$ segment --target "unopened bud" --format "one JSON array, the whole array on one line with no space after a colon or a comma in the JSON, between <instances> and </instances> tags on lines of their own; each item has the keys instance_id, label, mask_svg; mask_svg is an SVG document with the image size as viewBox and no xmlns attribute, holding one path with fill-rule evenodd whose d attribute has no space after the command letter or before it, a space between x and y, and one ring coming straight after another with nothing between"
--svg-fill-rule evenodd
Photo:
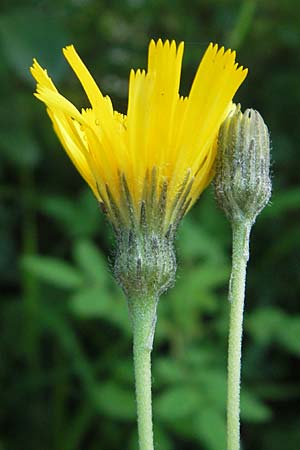
<instances>
[{"instance_id":1,"label":"unopened bud","mask_svg":"<svg viewBox=\"0 0 300 450\"><path fill-rule=\"evenodd\" d=\"M215 193L218 204L225 212L231 222L246 220L252 224L258 215L268 202L271 195L270 162L270 142L268 129L259 113L252 109L247 109L243 114L238 105L234 112L226 118L220 129L218 139L218 148L216 162Z\"/></svg>"}]
</instances>

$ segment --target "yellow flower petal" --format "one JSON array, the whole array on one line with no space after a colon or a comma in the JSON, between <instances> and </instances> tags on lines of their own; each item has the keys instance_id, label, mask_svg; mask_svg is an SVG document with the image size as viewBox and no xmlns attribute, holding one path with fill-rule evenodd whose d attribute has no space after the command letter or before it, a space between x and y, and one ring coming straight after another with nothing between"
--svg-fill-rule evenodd
<instances>
[{"instance_id":1,"label":"yellow flower petal","mask_svg":"<svg viewBox=\"0 0 300 450\"><path fill-rule=\"evenodd\" d=\"M63 53L65 57L77 76L82 85L93 108L97 111L98 108L104 109L104 111L109 112L112 116L113 110L110 104L105 101L103 96L100 90L95 82L93 78L84 64L77 53L73 45L70 45L63 49Z\"/></svg>"},{"instance_id":2,"label":"yellow flower petal","mask_svg":"<svg viewBox=\"0 0 300 450\"><path fill-rule=\"evenodd\" d=\"M86 67L72 45L62 51L83 86L92 108L80 111L58 92L45 70L35 61L30 71L37 81L36 97L46 104L56 132L68 154L83 177L88 183L99 200L103 201L110 217L115 226L121 223L129 226L132 216L139 222L145 203L153 209L164 208L162 229L166 232L170 225L176 224L193 204L212 178L216 149L216 139L219 127L232 108L232 99L236 91L247 75L247 70L235 64L235 52L210 44L200 63L188 97L182 98L179 93L183 48L183 43L150 41L147 70L130 71L127 116L113 110L110 98L103 95Z\"/></svg>"},{"instance_id":3,"label":"yellow flower petal","mask_svg":"<svg viewBox=\"0 0 300 450\"><path fill-rule=\"evenodd\" d=\"M37 82L37 88L39 88L39 86L42 86L49 89L55 91L53 92L57 92L57 90L51 79L48 75L46 70L41 67L38 63L36 59L35 60L34 58L32 67L30 69L32 75L35 79Z\"/></svg>"}]
</instances>

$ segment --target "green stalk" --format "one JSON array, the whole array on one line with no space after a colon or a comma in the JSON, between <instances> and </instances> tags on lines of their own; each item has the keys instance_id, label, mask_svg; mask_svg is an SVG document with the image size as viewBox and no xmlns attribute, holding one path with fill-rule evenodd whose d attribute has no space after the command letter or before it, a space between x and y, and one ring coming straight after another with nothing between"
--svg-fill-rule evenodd
<instances>
[{"instance_id":1,"label":"green stalk","mask_svg":"<svg viewBox=\"0 0 300 450\"><path fill-rule=\"evenodd\" d=\"M151 385L151 355L156 319L157 298L151 297L149 298L130 298L128 302L131 316L133 331L133 353L134 361L135 383L139 444L139 450L154 450L153 437L152 412Z\"/></svg>"},{"instance_id":2,"label":"green stalk","mask_svg":"<svg viewBox=\"0 0 300 450\"><path fill-rule=\"evenodd\" d=\"M240 450L240 395L241 373L242 340L243 324L243 319L245 292L247 262L249 258L249 237L251 228L251 224L246 221L240 221L233 224L233 239L232 262L232 269L229 292L229 298L231 306L230 315L228 355L228 376L227 399L227 450Z\"/></svg>"}]
</instances>

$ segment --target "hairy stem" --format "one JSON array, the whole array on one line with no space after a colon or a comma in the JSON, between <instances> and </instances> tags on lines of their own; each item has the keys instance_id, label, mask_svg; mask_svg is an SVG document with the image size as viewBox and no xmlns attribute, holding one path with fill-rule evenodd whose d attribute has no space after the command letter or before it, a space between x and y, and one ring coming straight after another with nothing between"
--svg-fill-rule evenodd
<instances>
[{"instance_id":1,"label":"hairy stem","mask_svg":"<svg viewBox=\"0 0 300 450\"><path fill-rule=\"evenodd\" d=\"M128 302L130 311L133 329L133 351L134 361L135 381L137 412L138 429L139 441L139 450L154 450L153 439L152 412L151 385L151 355L156 319L156 314L157 298L149 297L151 298L130 298Z\"/></svg>"},{"instance_id":2,"label":"hairy stem","mask_svg":"<svg viewBox=\"0 0 300 450\"><path fill-rule=\"evenodd\" d=\"M228 376L227 399L227 450L240 450L240 395L241 373L242 338L243 326L243 317L245 293L246 275L247 262L249 257L249 239L251 224L244 222L238 222L233 224L233 240L232 263L232 270L229 291L229 298L231 306L230 315L228 355Z\"/></svg>"}]
</instances>

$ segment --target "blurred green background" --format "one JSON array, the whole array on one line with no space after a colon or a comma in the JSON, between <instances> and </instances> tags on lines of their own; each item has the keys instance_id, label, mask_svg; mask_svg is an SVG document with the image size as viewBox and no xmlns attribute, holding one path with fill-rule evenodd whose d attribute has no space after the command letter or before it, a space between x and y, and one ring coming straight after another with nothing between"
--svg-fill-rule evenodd
<instances>
[{"instance_id":1,"label":"blurred green background","mask_svg":"<svg viewBox=\"0 0 300 450\"><path fill-rule=\"evenodd\" d=\"M159 37L186 41L181 94L187 93L202 54L210 40L238 50L238 61L249 68L249 75L235 98L245 107L258 108L270 128L273 148L273 200L258 219L253 231L248 277L243 366L242 429L243 450L295 450L300 448L300 304L300 227L299 145L300 65L300 4L298 0L274 1L192 0L154 1L54 0L32 1L2 0L0 20L0 154L1 198L0 215L1 339L0 450L132 450L137 448L130 329L125 300L113 281L107 260L113 253L113 236L95 200L61 148L42 105L33 98L34 83L27 71L34 56L46 67L62 92L78 106L87 106L87 101L77 79L62 57L61 47L73 42L104 92L112 97L115 108L126 111L129 68L145 67L148 39ZM214 204L213 189L209 188L183 222L177 240L179 266L176 287L161 299L153 359L153 380L156 450L225 450L226 363L228 314L227 287L230 268L231 228Z\"/></svg>"}]
</instances>

